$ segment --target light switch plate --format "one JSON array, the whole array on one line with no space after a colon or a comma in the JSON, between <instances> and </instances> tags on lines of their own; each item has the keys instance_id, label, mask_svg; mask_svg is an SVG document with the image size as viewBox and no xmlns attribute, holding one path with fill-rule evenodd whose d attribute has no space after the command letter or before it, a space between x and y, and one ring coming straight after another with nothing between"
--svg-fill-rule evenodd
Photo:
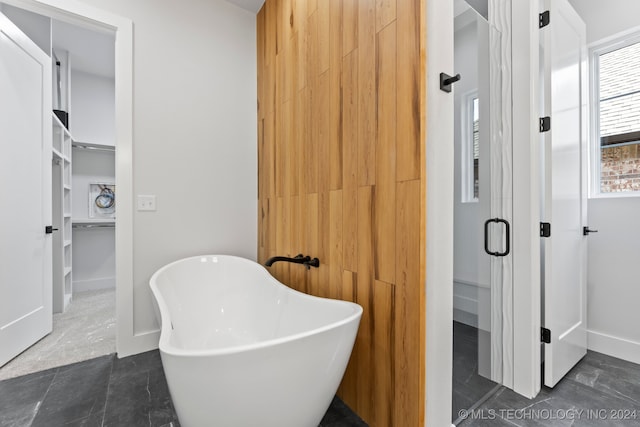
<instances>
[{"instance_id":1,"label":"light switch plate","mask_svg":"<svg viewBox=\"0 0 640 427\"><path fill-rule=\"evenodd\" d=\"M137 195L137 211L156 211L156 195Z\"/></svg>"}]
</instances>

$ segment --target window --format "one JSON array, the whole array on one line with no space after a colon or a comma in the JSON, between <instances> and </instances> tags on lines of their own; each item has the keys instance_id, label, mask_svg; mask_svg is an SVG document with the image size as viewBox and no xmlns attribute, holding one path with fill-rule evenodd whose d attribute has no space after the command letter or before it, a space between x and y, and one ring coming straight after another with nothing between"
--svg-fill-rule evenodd
<instances>
[{"instance_id":1,"label":"window","mask_svg":"<svg viewBox=\"0 0 640 427\"><path fill-rule=\"evenodd\" d=\"M474 91L463 96L462 133L462 185L463 202L474 202L478 201L479 191L479 104L477 92Z\"/></svg>"},{"instance_id":2,"label":"window","mask_svg":"<svg viewBox=\"0 0 640 427\"><path fill-rule=\"evenodd\" d=\"M633 41L620 41L600 47L593 52L593 62L594 120L594 147L592 153L592 194L600 194L623 193L640 195L640 42L637 38Z\"/></svg>"}]
</instances>

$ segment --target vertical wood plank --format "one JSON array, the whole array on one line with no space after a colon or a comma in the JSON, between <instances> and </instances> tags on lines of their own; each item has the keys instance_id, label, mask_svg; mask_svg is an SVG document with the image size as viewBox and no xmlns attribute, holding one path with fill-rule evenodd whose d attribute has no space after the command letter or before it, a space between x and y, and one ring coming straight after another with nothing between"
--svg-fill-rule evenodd
<instances>
[{"instance_id":1,"label":"vertical wood plank","mask_svg":"<svg viewBox=\"0 0 640 427\"><path fill-rule=\"evenodd\" d=\"M342 52L344 56L352 52L358 45L358 6L359 0L343 0L343 23L342 46Z\"/></svg>"},{"instance_id":2,"label":"vertical wood plank","mask_svg":"<svg viewBox=\"0 0 640 427\"><path fill-rule=\"evenodd\" d=\"M305 0L293 0L294 16L294 32L298 37L298 43L297 62L295 65L297 68L297 80L298 82L297 91L299 91L306 87L306 67L307 63L306 54L308 31L307 27L308 21L307 10L308 2Z\"/></svg>"},{"instance_id":3,"label":"vertical wood plank","mask_svg":"<svg viewBox=\"0 0 640 427\"><path fill-rule=\"evenodd\" d=\"M318 21L318 56L319 74L322 74L328 70L330 66L330 0L320 0L317 7Z\"/></svg>"},{"instance_id":4,"label":"vertical wood plank","mask_svg":"<svg viewBox=\"0 0 640 427\"><path fill-rule=\"evenodd\" d=\"M395 419L404 419L408 425L417 425L420 421L420 413L417 409L421 404L418 398L421 392L421 376L416 368L421 365L422 347L425 338L422 323L418 321L422 307L422 286L419 265L421 264L420 247L421 208L420 179L398 183L397 187L396 282L396 305L395 328L397 336L394 347L396 356L395 371Z\"/></svg>"},{"instance_id":5,"label":"vertical wood plank","mask_svg":"<svg viewBox=\"0 0 640 427\"><path fill-rule=\"evenodd\" d=\"M330 214L329 225L329 258L328 260L330 269L329 286L329 297L341 300L342 296L343 264L343 190L334 190L329 193Z\"/></svg>"},{"instance_id":6,"label":"vertical wood plank","mask_svg":"<svg viewBox=\"0 0 640 427\"><path fill-rule=\"evenodd\" d=\"M342 131L343 163L343 188L348 189L354 189L358 187L358 77L358 53L357 49L343 58L342 106L343 122Z\"/></svg>"},{"instance_id":7,"label":"vertical wood plank","mask_svg":"<svg viewBox=\"0 0 640 427\"><path fill-rule=\"evenodd\" d=\"M351 358L346 369L344 377L337 394L341 397L343 401L355 402L358 391L358 381L356 368L359 358L357 350L357 345L354 345ZM356 302L357 274L356 272L344 270L342 280L342 299L347 301Z\"/></svg>"},{"instance_id":8,"label":"vertical wood plank","mask_svg":"<svg viewBox=\"0 0 640 427\"><path fill-rule=\"evenodd\" d=\"M315 12L317 11L318 0L309 0L307 1L308 15L310 16Z\"/></svg>"},{"instance_id":9,"label":"vertical wood plank","mask_svg":"<svg viewBox=\"0 0 640 427\"><path fill-rule=\"evenodd\" d=\"M258 199L265 198L267 197L265 189L265 186L267 182L266 178L264 174L264 160L265 148L264 125L264 119L259 119L257 133L258 139L257 143L258 153Z\"/></svg>"},{"instance_id":10,"label":"vertical wood plank","mask_svg":"<svg viewBox=\"0 0 640 427\"><path fill-rule=\"evenodd\" d=\"M371 348L374 324L371 311L372 307L371 299L372 295L371 290L375 281L373 272L374 246L374 232L372 219L373 215L373 202L374 192L372 186L358 188L358 207L357 211L358 219L358 275L356 295L356 301L363 307L363 311L357 341L357 350L358 358L356 370L358 378L370 378L372 374L372 353ZM360 389L355 402L355 409L362 418L371 422L374 408L372 387Z\"/></svg>"},{"instance_id":11,"label":"vertical wood plank","mask_svg":"<svg viewBox=\"0 0 640 427\"><path fill-rule=\"evenodd\" d=\"M319 50L318 27L318 13L314 12L307 20L307 31L305 51L304 59L305 63L305 78L307 87L313 87L320 73L319 70Z\"/></svg>"},{"instance_id":12,"label":"vertical wood plank","mask_svg":"<svg viewBox=\"0 0 640 427\"><path fill-rule=\"evenodd\" d=\"M397 123L396 127L397 135L397 181L420 179L420 157L421 141L420 137L421 107L420 99L421 95L421 71L420 33L421 29L420 0L404 0L397 3L397 26L398 30L397 39Z\"/></svg>"},{"instance_id":13,"label":"vertical wood plank","mask_svg":"<svg viewBox=\"0 0 640 427\"><path fill-rule=\"evenodd\" d=\"M270 66L276 58L276 37L277 25L275 1L266 1L262 9L264 11L265 19L265 66Z\"/></svg>"},{"instance_id":14,"label":"vertical wood plank","mask_svg":"<svg viewBox=\"0 0 640 427\"><path fill-rule=\"evenodd\" d=\"M287 100L276 112L275 135L275 185L277 197L289 196L289 167L290 163L289 136L289 129L288 120L291 109L291 103Z\"/></svg>"},{"instance_id":15,"label":"vertical wood plank","mask_svg":"<svg viewBox=\"0 0 640 427\"><path fill-rule=\"evenodd\" d=\"M306 244L304 253L312 256L320 256L315 254L319 254L319 231L320 225L318 217L319 210L318 193L306 194L305 215L304 214L305 240ZM319 295L320 272L320 268L313 268L308 271L307 284L307 292L313 295Z\"/></svg>"},{"instance_id":16,"label":"vertical wood plank","mask_svg":"<svg viewBox=\"0 0 640 427\"><path fill-rule=\"evenodd\" d=\"M268 199L266 197L259 199L258 228L258 263L263 264L269 256L267 244L268 240L268 218L270 217L268 209L269 209Z\"/></svg>"},{"instance_id":17,"label":"vertical wood plank","mask_svg":"<svg viewBox=\"0 0 640 427\"><path fill-rule=\"evenodd\" d=\"M359 0L358 5L358 135L358 178L360 186L375 185L376 146L376 42L375 19L375 0Z\"/></svg>"},{"instance_id":18,"label":"vertical wood plank","mask_svg":"<svg viewBox=\"0 0 640 427\"><path fill-rule=\"evenodd\" d=\"M394 373L395 350L394 343L395 338L394 327L394 285L376 280L373 290L373 305L372 316L375 322L373 344L374 388L373 392L374 408L373 418L376 424L382 426L395 426L397 419L402 425L417 426L417 424L408 423L405 416L396 419L394 411L394 394L395 390L394 383L395 378Z\"/></svg>"},{"instance_id":19,"label":"vertical wood plank","mask_svg":"<svg viewBox=\"0 0 640 427\"><path fill-rule=\"evenodd\" d=\"M376 0L376 32L379 32L396 19L396 0ZM405 1L407 0L400 0Z\"/></svg>"},{"instance_id":20,"label":"vertical wood plank","mask_svg":"<svg viewBox=\"0 0 640 427\"><path fill-rule=\"evenodd\" d=\"M329 297L331 292L330 277L330 212L330 195L328 191L318 193L318 248L317 252L321 265L324 263L324 268L319 268L318 296L325 297Z\"/></svg>"},{"instance_id":21,"label":"vertical wood plank","mask_svg":"<svg viewBox=\"0 0 640 427\"><path fill-rule=\"evenodd\" d=\"M294 256L299 253L303 253L304 229L304 223L302 222L304 196L295 195L290 198L291 202L290 213L291 231L290 238L291 242L290 247L290 253ZM306 270L303 266L297 265L290 265L290 285L295 289L301 291L305 291Z\"/></svg>"},{"instance_id":22,"label":"vertical wood plank","mask_svg":"<svg viewBox=\"0 0 640 427\"><path fill-rule=\"evenodd\" d=\"M319 76L318 83L317 97L312 106L315 110L313 114L313 123L316 127L317 133L317 151L318 160L317 192L327 192L330 188L330 140L331 136L329 122L330 115L329 78L329 73L327 72Z\"/></svg>"},{"instance_id":23,"label":"vertical wood plank","mask_svg":"<svg viewBox=\"0 0 640 427\"><path fill-rule=\"evenodd\" d=\"M357 199L358 177L358 70L358 55L356 49L343 58L343 93L342 97L343 129L342 143L343 149L343 191L344 197L343 212L343 231L344 235L343 244L343 265L346 270L357 271Z\"/></svg>"},{"instance_id":24,"label":"vertical wood plank","mask_svg":"<svg viewBox=\"0 0 640 427\"><path fill-rule=\"evenodd\" d=\"M273 0L273 4L275 5L275 9L274 13L275 15L275 24L276 28L275 37L275 47L276 49L275 54L278 55L281 53L283 46L283 31L284 33L283 24L283 16L282 11L284 3L284 0Z\"/></svg>"},{"instance_id":25,"label":"vertical wood plank","mask_svg":"<svg viewBox=\"0 0 640 427\"><path fill-rule=\"evenodd\" d=\"M377 122L376 189L374 203L375 225L375 279L392 284L395 280L395 225L396 155L396 130L395 126L396 108L396 24L392 23L378 33L376 73L377 77L377 98L376 102Z\"/></svg>"},{"instance_id":26,"label":"vertical wood plank","mask_svg":"<svg viewBox=\"0 0 640 427\"><path fill-rule=\"evenodd\" d=\"M262 176L266 181L263 185L265 196L270 198L275 197L275 116L275 112L267 112L264 122L264 143L261 157L263 162L261 166Z\"/></svg>"},{"instance_id":27,"label":"vertical wood plank","mask_svg":"<svg viewBox=\"0 0 640 427\"><path fill-rule=\"evenodd\" d=\"M281 27L283 36L283 43L287 43L285 41L293 36L294 30L293 0L278 0L281 2L281 6L280 13L281 13L280 22Z\"/></svg>"},{"instance_id":28,"label":"vertical wood plank","mask_svg":"<svg viewBox=\"0 0 640 427\"><path fill-rule=\"evenodd\" d=\"M300 102L301 100L296 91L289 103L291 107L287 124L288 126L288 146L289 150L288 181L289 191L292 196L296 196L300 194L300 189L304 180L300 179L301 173L302 157L304 156L302 140L299 138L300 132L299 128L302 122ZM291 41L298 39L296 34Z\"/></svg>"},{"instance_id":29,"label":"vertical wood plank","mask_svg":"<svg viewBox=\"0 0 640 427\"><path fill-rule=\"evenodd\" d=\"M358 266L358 242L357 238L358 234L358 189L343 189L343 238L343 261L342 259L343 268L350 270L357 270Z\"/></svg>"},{"instance_id":30,"label":"vertical wood plank","mask_svg":"<svg viewBox=\"0 0 640 427\"><path fill-rule=\"evenodd\" d=\"M329 190L342 189L343 158L342 137L343 117L342 106L342 0L325 0L329 2L330 18L330 31L329 35L330 43L330 48L329 89L330 91L329 100Z\"/></svg>"},{"instance_id":31,"label":"vertical wood plank","mask_svg":"<svg viewBox=\"0 0 640 427\"><path fill-rule=\"evenodd\" d=\"M291 233L290 214L290 197L277 197L276 202L275 217L279 219L275 222L276 248L275 248L277 255L286 256L290 256L290 237ZM290 263L276 263L270 268L275 271L277 279L285 283L289 283L289 271Z\"/></svg>"}]
</instances>

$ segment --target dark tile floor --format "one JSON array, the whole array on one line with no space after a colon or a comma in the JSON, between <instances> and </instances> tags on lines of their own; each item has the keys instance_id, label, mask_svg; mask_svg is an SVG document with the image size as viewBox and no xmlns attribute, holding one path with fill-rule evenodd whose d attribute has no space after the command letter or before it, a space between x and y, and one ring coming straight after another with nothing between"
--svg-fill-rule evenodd
<instances>
[{"instance_id":1,"label":"dark tile floor","mask_svg":"<svg viewBox=\"0 0 640 427\"><path fill-rule=\"evenodd\" d=\"M122 359L111 355L6 380L0 382L0 427L42 426L49 427L68 426L72 427L115 426L179 427L179 423L171 402L158 351L153 351ZM336 396L319 427L367 427L365 423Z\"/></svg>"},{"instance_id":2,"label":"dark tile floor","mask_svg":"<svg viewBox=\"0 0 640 427\"><path fill-rule=\"evenodd\" d=\"M508 389L503 388L483 404L473 416L459 425L462 427L504 426L535 427L541 426L550 427L562 426L583 427L597 426L616 427L627 427L640 426L640 365L628 362L598 353L589 351L582 361L577 365L552 389L545 387L537 397L531 400L525 398Z\"/></svg>"},{"instance_id":3,"label":"dark tile floor","mask_svg":"<svg viewBox=\"0 0 640 427\"><path fill-rule=\"evenodd\" d=\"M478 374L478 329L458 322L453 322L453 348L452 421L457 419L460 410L470 408L484 396L494 388L497 384L483 377Z\"/></svg>"}]
</instances>

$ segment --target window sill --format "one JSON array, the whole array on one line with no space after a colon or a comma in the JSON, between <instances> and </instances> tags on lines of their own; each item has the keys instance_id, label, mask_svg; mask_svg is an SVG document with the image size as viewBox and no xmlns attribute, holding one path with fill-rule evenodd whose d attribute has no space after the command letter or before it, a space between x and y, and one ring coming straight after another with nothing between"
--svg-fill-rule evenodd
<instances>
[{"instance_id":1,"label":"window sill","mask_svg":"<svg viewBox=\"0 0 640 427\"><path fill-rule=\"evenodd\" d=\"M628 198L635 198L640 197L640 191L629 191L625 192L602 193L590 194L588 199L605 199Z\"/></svg>"}]
</instances>

